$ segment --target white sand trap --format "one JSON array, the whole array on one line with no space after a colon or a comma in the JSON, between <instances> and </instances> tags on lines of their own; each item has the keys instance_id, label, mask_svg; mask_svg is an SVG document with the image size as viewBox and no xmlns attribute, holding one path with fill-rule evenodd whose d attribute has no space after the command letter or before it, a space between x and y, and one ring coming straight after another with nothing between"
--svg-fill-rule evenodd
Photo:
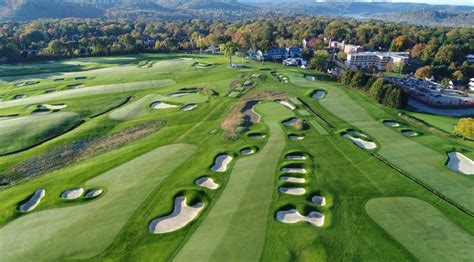
<instances>
[{"instance_id":1,"label":"white sand trap","mask_svg":"<svg viewBox=\"0 0 474 262\"><path fill-rule=\"evenodd\" d=\"M174 209L172 213L168 215L152 220L149 226L150 232L156 234L172 232L184 227L190 222L195 219L200 212L204 207L204 203L200 202L192 206L188 206L186 203L186 197L182 196L175 198Z\"/></svg>"},{"instance_id":2,"label":"white sand trap","mask_svg":"<svg viewBox=\"0 0 474 262\"><path fill-rule=\"evenodd\" d=\"M19 208L20 211L23 212L29 212L36 208L39 204L41 200L45 195L45 190L43 189L39 189L37 190L36 190L32 197L26 202L22 204Z\"/></svg>"},{"instance_id":3,"label":"white sand trap","mask_svg":"<svg viewBox=\"0 0 474 262\"><path fill-rule=\"evenodd\" d=\"M249 155L255 153L255 150L251 148L245 148L243 149L239 152L243 155Z\"/></svg>"},{"instance_id":4,"label":"white sand trap","mask_svg":"<svg viewBox=\"0 0 474 262\"><path fill-rule=\"evenodd\" d=\"M292 104L286 101L282 100L275 100L276 103L280 104L289 109L292 110L296 109L296 107Z\"/></svg>"},{"instance_id":5,"label":"white sand trap","mask_svg":"<svg viewBox=\"0 0 474 262\"><path fill-rule=\"evenodd\" d=\"M447 167L455 171L460 172L467 175L473 175L474 173L474 161L473 161L464 155L458 152L452 152L448 153L449 160L447 164Z\"/></svg>"},{"instance_id":6,"label":"white sand trap","mask_svg":"<svg viewBox=\"0 0 474 262\"><path fill-rule=\"evenodd\" d=\"M153 109L166 109L179 107L176 105L168 104L163 102L157 101L155 102L154 102L149 106Z\"/></svg>"},{"instance_id":7,"label":"white sand trap","mask_svg":"<svg viewBox=\"0 0 474 262\"><path fill-rule=\"evenodd\" d=\"M276 215L276 219L281 222L293 224L301 221L305 221L315 226L316 226L320 227L324 225L324 215L316 211L311 211L308 216L304 216L299 213L296 209L289 209L291 210L282 211L278 211Z\"/></svg>"},{"instance_id":8,"label":"white sand trap","mask_svg":"<svg viewBox=\"0 0 474 262\"><path fill-rule=\"evenodd\" d=\"M385 121L384 124L385 125L389 127L399 127L400 125L399 123L392 121Z\"/></svg>"},{"instance_id":9,"label":"white sand trap","mask_svg":"<svg viewBox=\"0 0 474 262\"><path fill-rule=\"evenodd\" d=\"M295 125L298 121L298 119L294 118L292 118L288 120L283 122L283 125L287 126L291 126Z\"/></svg>"},{"instance_id":10,"label":"white sand trap","mask_svg":"<svg viewBox=\"0 0 474 262\"><path fill-rule=\"evenodd\" d=\"M317 205L321 206L325 206L326 205L326 201L325 197L321 196L313 196L312 198L312 202Z\"/></svg>"},{"instance_id":11,"label":"white sand trap","mask_svg":"<svg viewBox=\"0 0 474 262\"><path fill-rule=\"evenodd\" d=\"M286 167L284 167L283 166L282 171L289 173L298 174L306 174L307 172L307 170L303 168Z\"/></svg>"},{"instance_id":12,"label":"white sand trap","mask_svg":"<svg viewBox=\"0 0 474 262\"><path fill-rule=\"evenodd\" d=\"M179 97L186 96L192 94L191 92L179 92L175 93L169 94L170 97Z\"/></svg>"},{"instance_id":13,"label":"white sand trap","mask_svg":"<svg viewBox=\"0 0 474 262\"><path fill-rule=\"evenodd\" d=\"M288 135L288 138L291 140L303 140L304 138L304 136L298 135Z\"/></svg>"},{"instance_id":14,"label":"white sand trap","mask_svg":"<svg viewBox=\"0 0 474 262\"><path fill-rule=\"evenodd\" d=\"M213 190L215 190L220 186L216 183L215 183L213 179L208 177L201 177L195 181L196 185L207 188Z\"/></svg>"},{"instance_id":15,"label":"white sand trap","mask_svg":"<svg viewBox=\"0 0 474 262\"><path fill-rule=\"evenodd\" d=\"M52 112L51 110L46 110L42 109L44 110L36 110L31 113L33 115L43 115L48 114Z\"/></svg>"},{"instance_id":16,"label":"white sand trap","mask_svg":"<svg viewBox=\"0 0 474 262\"><path fill-rule=\"evenodd\" d=\"M70 89L76 89L84 87L86 85L80 84L74 84L66 86Z\"/></svg>"},{"instance_id":17,"label":"white sand trap","mask_svg":"<svg viewBox=\"0 0 474 262\"><path fill-rule=\"evenodd\" d=\"M280 187L279 190L282 193L292 195L296 195L298 196L303 195L307 192L306 191L304 188L294 187Z\"/></svg>"},{"instance_id":18,"label":"white sand trap","mask_svg":"<svg viewBox=\"0 0 474 262\"><path fill-rule=\"evenodd\" d=\"M317 79L313 76L307 75L305 78L310 81L314 81Z\"/></svg>"},{"instance_id":19,"label":"white sand trap","mask_svg":"<svg viewBox=\"0 0 474 262\"><path fill-rule=\"evenodd\" d=\"M181 108L180 110L183 111L190 111L196 108L197 108L198 105L196 104L191 104L187 105Z\"/></svg>"},{"instance_id":20,"label":"white sand trap","mask_svg":"<svg viewBox=\"0 0 474 262\"><path fill-rule=\"evenodd\" d=\"M352 141L354 143L361 148L366 149L374 149L377 147L376 144L376 143L368 141L358 138L353 137L347 134L343 135L343 137Z\"/></svg>"},{"instance_id":21,"label":"white sand trap","mask_svg":"<svg viewBox=\"0 0 474 262\"><path fill-rule=\"evenodd\" d=\"M306 182L307 181L303 178L294 177L286 176L282 176L281 175L280 180L293 183L297 183L301 184Z\"/></svg>"},{"instance_id":22,"label":"white sand trap","mask_svg":"<svg viewBox=\"0 0 474 262\"><path fill-rule=\"evenodd\" d=\"M228 164L230 163L233 158L231 156L224 154L216 157L214 165L211 169L212 171L219 172L225 172L227 169Z\"/></svg>"},{"instance_id":23,"label":"white sand trap","mask_svg":"<svg viewBox=\"0 0 474 262\"><path fill-rule=\"evenodd\" d=\"M286 159L293 160L305 160L306 158L307 157L303 154L299 153L291 153L286 156Z\"/></svg>"},{"instance_id":24,"label":"white sand trap","mask_svg":"<svg viewBox=\"0 0 474 262\"><path fill-rule=\"evenodd\" d=\"M418 133L414 131L410 130L405 130L407 131L402 131L402 133L403 135L412 137L414 136L418 136Z\"/></svg>"},{"instance_id":25,"label":"white sand trap","mask_svg":"<svg viewBox=\"0 0 474 262\"><path fill-rule=\"evenodd\" d=\"M41 109L56 110L60 110L65 108L68 106L65 104L41 104L37 106L39 107L37 108Z\"/></svg>"},{"instance_id":26,"label":"white sand trap","mask_svg":"<svg viewBox=\"0 0 474 262\"><path fill-rule=\"evenodd\" d=\"M327 93L324 91L318 90L320 91L317 91L312 94L312 98L319 99L321 99L325 97Z\"/></svg>"},{"instance_id":27,"label":"white sand trap","mask_svg":"<svg viewBox=\"0 0 474 262\"><path fill-rule=\"evenodd\" d=\"M354 135L361 137L367 138L367 135L364 134L354 130L350 130L349 132Z\"/></svg>"},{"instance_id":28,"label":"white sand trap","mask_svg":"<svg viewBox=\"0 0 474 262\"><path fill-rule=\"evenodd\" d=\"M261 139L266 137L266 135L265 134L257 133L252 133L254 134L250 134L247 136L251 139Z\"/></svg>"},{"instance_id":29,"label":"white sand trap","mask_svg":"<svg viewBox=\"0 0 474 262\"><path fill-rule=\"evenodd\" d=\"M17 99L21 99L26 97L26 95L20 94L21 95L16 95L12 98Z\"/></svg>"},{"instance_id":30,"label":"white sand trap","mask_svg":"<svg viewBox=\"0 0 474 262\"><path fill-rule=\"evenodd\" d=\"M86 193L84 197L87 198L93 198L97 197L103 193L103 190L99 189L92 189L90 190Z\"/></svg>"},{"instance_id":31,"label":"white sand trap","mask_svg":"<svg viewBox=\"0 0 474 262\"><path fill-rule=\"evenodd\" d=\"M81 197L84 191L83 188L74 188L76 189L72 189L64 191L61 195L61 198L69 200L73 200L78 198Z\"/></svg>"}]
</instances>

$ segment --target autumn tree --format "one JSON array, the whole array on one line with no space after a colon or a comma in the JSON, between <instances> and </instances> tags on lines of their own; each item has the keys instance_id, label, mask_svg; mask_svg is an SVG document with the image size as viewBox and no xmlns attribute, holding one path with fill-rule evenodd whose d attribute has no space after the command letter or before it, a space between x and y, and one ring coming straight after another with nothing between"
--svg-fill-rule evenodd
<instances>
[{"instance_id":1,"label":"autumn tree","mask_svg":"<svg viewBox=\"0 0 474 262\"><path fill-rule=\"evenodd\" d=\"M416 70L415 75L416 77L424 79L427 78L431 78L433 75L433 73L430 66L425 66Z\"/></svg>"},{"instance_id":2,"label":"autumn tree","mask_svg":"<svg viewBox=\"0 0 474 262\"><path fill-rule=\"evenodd\" d=\"M474 118L461 118L458 123L454 128L454 132L455 134L464 138L474 138Z\"/></svg>"}]
</instances>

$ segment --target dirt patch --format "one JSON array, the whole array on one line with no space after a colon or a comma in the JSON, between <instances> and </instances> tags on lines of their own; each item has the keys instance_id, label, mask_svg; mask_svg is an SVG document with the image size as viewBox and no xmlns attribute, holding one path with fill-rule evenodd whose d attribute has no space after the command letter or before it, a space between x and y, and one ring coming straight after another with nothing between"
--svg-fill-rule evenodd
<instances>
[{"instance_id":1,"label":"dirt patch","mask_svg":"<svg viewBox=\"0 0 474 262\"><path fill-rule=\"evenodd\" d=\"M253 92L247 95L242 99L244 100L279 100L288 100L288 96L286 92L280 90L270 89L266 89L264 90L259 90L255 92Z\"/></svg>"},{"instance_id":2,"label":"dirt patch","mask_svg":"<svg viewBox=\"0 0 474 262\"><path fill-rule=\"evenodd\" d=\"M12 167L8 172L12 181L28 177L33 177L56 170L77 162L117 149L140 139L153 133L161 129L166 124L162 121L152 121L138 124L113 134L76 141L53 149L35 156Z\"/></svg>"}]
</instances>

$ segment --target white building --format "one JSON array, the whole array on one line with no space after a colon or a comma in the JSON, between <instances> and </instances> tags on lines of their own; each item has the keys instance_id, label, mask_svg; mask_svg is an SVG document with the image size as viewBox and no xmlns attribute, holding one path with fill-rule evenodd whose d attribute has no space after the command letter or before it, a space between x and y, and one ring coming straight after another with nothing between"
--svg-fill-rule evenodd
<instances>
[{"instance_id":1,"label":"white building","mask_svg":"<svg viewBox=\"0 0 474 262\"><path fill-rule=\"evenodd\" d=\"M382 71L386 70L386 69L389 64L395 64L406 63L409 59L409 52L360 52L358 53L354 53L348 54L346 62L347 65L352 68L368 69L369 67L374 66L378 70Z\"/></svg>"},{"instance_id":2,"label":"white building","mask_svg":"<svg viewBox=\"0 0 474 262\"><path fill-rule=\"evenodd\" d=\"M469 89L472 91L474 91L474 78L471 78L470 81L469 85Z\"/></svg>"}]
</instances>

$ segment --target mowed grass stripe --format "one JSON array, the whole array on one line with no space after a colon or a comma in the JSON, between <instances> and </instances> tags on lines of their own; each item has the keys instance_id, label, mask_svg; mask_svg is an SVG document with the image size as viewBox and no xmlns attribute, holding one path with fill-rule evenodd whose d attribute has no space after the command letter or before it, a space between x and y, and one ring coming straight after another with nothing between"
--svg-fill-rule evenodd
<instances>
[{"instance_id":1,"label":"mowed grass stripe","mask_svg":"<svg viewBox=\"0 0 474 262\"><path fill-rule=\"evenodd\" d=\"M75 259L87 259L98 255L108 247L136 209L161 182L196 151L196 146L185 144L173 144L156 149L130 161L86 182L86 188L106 188L105 196L92 202L74 206L44 210L18 218L0 229L0 254L2 254L2 261L27 261L40 260L45 261ZM46 193L46 197L60 197ZM145 226L149 221L143 221Z\"/></svg>"},{"instance_id":2,"label":"mowed grass stripe","mask_svg":"<svg viewBox=\"0 0 474 262\"><path fill-rule=\"evenodd\" d=\"M0 102L0 108L5 108L22 105L40 103L45 101L74 98L98 95L105 94L120 93L122 92L137 91L162 87L168 85L174 84L176 81L168 79L164 79L162 80L151 80L134 82L113 84L92 86L90 87L85 87L46 94L14 100Z\"/></svg>"},{"instance_id":3,"label":"mowed grass stripe","mask_svg":"<svg viewBox=\"0 0 474 262\"><path fill-rule=\"evenodd\" d=\"M443 164L445 156L425 146L405 137L397 131L383 125L383 123L374 120L370 114L360 105L349 97L344 91L334 86L322 83L318 83L313 87L324 88L328 93L326 98L319 101L321 105L334 115L360 129L376 139L381 146L379 154L389 162L418 179L430 187L439 192L470 211L474 212L474 180L467 177L448 170Z\"/></svg>"},{"instance_id":4,"label":"mowed grass stripe","mask_svg":"<svg viewBox=\"0 0 474 262\"><path fill-rule=\"evenodd\" d=\"M232 172L231 177L224 191L202 223L174 259L178 261L198 260L202 261L217 260L225 260L258 261L264 245L267 221L270 216L270 208L273 192L275 191L274 184L275 171L282 151L285 146L285 137L279 122L294 115L282 106L274 103L267 103L258 105L256 109L262 116L269 129L270 135L268 142L260 152L250 157L243 158L236 163Z\"/></svg>"},{"instance_id":5,"label":"mowed grass stripe","mask_svg":"<svg viewBox=\"0 0 474 262\"><path fill-rule=\"evenodd\" d=\"M429 204L419 199L406 197L389 197L387 198L378 198L369 200L365 206L366 211L370 217L384 229L389 234L413 254L419 261L471 261L474 257L474 237L460 228L449 220L439 211Z\"/></svg>"}]
</instances>

